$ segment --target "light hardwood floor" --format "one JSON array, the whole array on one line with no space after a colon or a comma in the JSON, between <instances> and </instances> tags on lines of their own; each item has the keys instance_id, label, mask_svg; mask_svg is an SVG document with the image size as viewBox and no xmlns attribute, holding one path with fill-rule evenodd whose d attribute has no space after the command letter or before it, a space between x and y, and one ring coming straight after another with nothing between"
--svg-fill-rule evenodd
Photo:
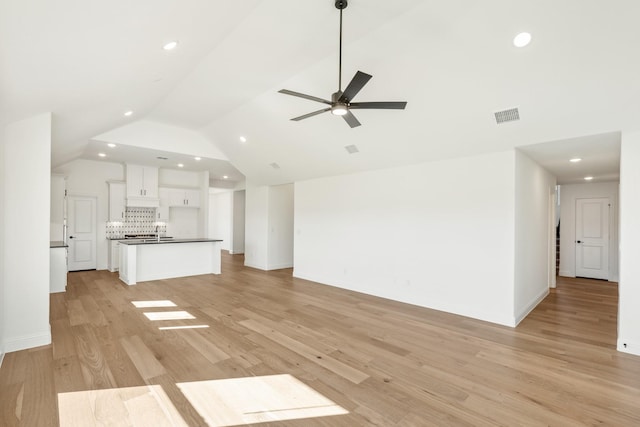
<instances>
[{"instance_id":1,"label":"light hardwood floor","mask_svg":"<svg viewBox=\"0 0 640 427\"><path fill-rule=\"evenodd\" d=\"M611 283L586 280L560 280L558 287L515 329L386 300L292 278L290 270L264 272L242 266L243 257L224 254L222 274L141 283L130 288L119 282L117 275L106 271L70 273L67 293L51 295L51 321L53 345L7 354L0 370L0 426L58 426L59 408L65 421L83 414L104 420L145 418L150 425L165 425L137 405L173 418L176 411L187 426L204 426L208 403L220 400L205 393L229 389L229 396L247 396L238 409L254 417L248 420L274 419L257 405L259 389L272 390L269 380L285 381L284 373L331 404L347 414L262 423L269 426L517 426L640 425L640 358L616 352L617 285ZM185 311L195 318L152 321L143 313ZM131 301L169 300L176 306L136 308ZM159 327L208 326L195 329L159 329ZM291 408L279 405L273 412L292 412ZM250 377L263 377L243 390Z\"/></svg>"}]
</instances>

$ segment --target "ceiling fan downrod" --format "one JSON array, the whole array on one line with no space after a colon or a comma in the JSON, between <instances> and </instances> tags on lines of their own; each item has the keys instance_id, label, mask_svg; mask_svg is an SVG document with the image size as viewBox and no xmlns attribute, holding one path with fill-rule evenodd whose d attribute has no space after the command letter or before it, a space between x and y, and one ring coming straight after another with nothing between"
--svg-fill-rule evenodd
<instances>
[{"instance_id":1,"label":"ceiling fan downrod","mask_svg":"<svg viewBox=\"0 0 640 427\"><path fill-rule=\"evenodd\" d=\"M330 112L337 116L342 116L346 123L352 128L362 125L350 110L365 109L405 109L407 102L353 102L353 99L373 76L358 70L343 92L341 76L342 72L342 11L346 8L348 4L347 0L335 0L335 7L340 10L339 53L339 62L338 91L331 95L331 100L329 100L306 94L285 89L280 89L280 93L305 99L325 104L325 108L290 119L293 121L298 121L310 118L323 113Z\"/></svg>"},{"instance_id":2,"label":"ceiling fan downrod","mask_svg":"<svg viewBox=\"0 0 640 427\"><path fill-rule=\"evenodd\" d=\"M342 12L348 5L348 0L337 0L335 3L335 7L340 10L339 27L339 80L339 85L338 92L342 93L341 84L341 77L342 55L342 36L343 32L342 28L343 28L342 22L343 22Z\"/></svg>"}]
</instances>

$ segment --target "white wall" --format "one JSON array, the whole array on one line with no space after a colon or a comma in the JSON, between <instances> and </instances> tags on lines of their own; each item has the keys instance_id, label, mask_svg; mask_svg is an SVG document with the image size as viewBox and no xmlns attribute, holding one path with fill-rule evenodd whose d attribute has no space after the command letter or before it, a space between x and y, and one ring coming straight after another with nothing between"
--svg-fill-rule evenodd
<instances>
[{"instance_id":1,"label":"white wall","mask_svg":"<svg viewBox=\"0 0 640 427\"><path fill-rule=\"evenodd\" d=\"M223 192L218 192L210 195L211 228L212 227L210 234L211 238L222 239L221 249L226 250L230 250L231 246L232 224L232 192L228 191Z\"/></svg>"},{"instance_id":2,"label":"white wall","mask_svg":"<svg viewBox=\"0 0 640 427\"><path fill-rule=\"evenodd\" d=\"M231 240L232 244L231 251L232 254L240 254L244 253L245 243L245 203L246 195L244 190L239 191L234 191L232 199L233 200L232 227L232 236Z\"/></svg>"},{"instance_id":3,"label":"white wall","mask_svg":"<svg viewBox=\"0 0 640 427\"><path fill-rule=\"evenodd\" d=\"M516 149L515 166L515 251L514 314L516 323L520 322L532 309L548 295L551 282L551 277L555 276L555 262L550 255L555 254L555 235L554 231L555 203L554 198L556 181L555 177L523 153Z\"/></svg>"},{"instance_id":4,"label":"white wall","mask_svg":"<svg viewBox=\"0 0 640 427\"><path fill-rule=\"evenodd\" d=\"M170 221L166 223L167 230L166 235L176 238L195 238L204 237L207 235L201 234L200 228L198 228L199 220L199 209L183 207L170 207ZM206 200L204 203L208 203Z\"/></svg>"},{"instance_id":5,"label":"white wall","mask_svg":"<svg viewBox=\"0 0 640 427\"><path fill-rule=\"evenodd\" d=\"M201 186L200 174L195 172L160 168L158 174L159 187L174 187L197 188Z\"/></svg>"},{"instance_id":6,"label":"white wall","mask_svg":"<svg viewBox=\"0 0 640 427\"><path fill-rule=\"evenodd\" d=\"M6 324L5 315L5 282L4 273L5 247L6 243L5 234L5 205L4 201L5 197L4 184L8 178L5 172L5 158L4 154L5 148L5 135L4 130L0 133L0 365L1 367L5 352L5 328Z\"/></svg>"},{"instance_id":7,"label":"white wall","mask_svg":"<svg viewBox=\"0 0 640 427\"><path fill-rule=\"evenodd\" d=\"M294 184L286 184L269 187L268 214L268 269L271 270L293 267L294 237Z\"/></svg>"},{"instance_id":8,"label":"white wall","mask_svg":"<svg viewBox=\"0 0 640 427\"><path fill-rule=\"evenodd\" d=\"M619 277L618 266L618 204L619 184L614 182L608 183L561 185L560 198L560 262L559 275L566 277L576 277L575 252L575 232L576 200L580 198L609 198L611 206L610 215L610 226L609 233L610 237L609 260L609 280L617 282Z\"/></svg>"},{"instance_id":9,"label":"white wall","mask_svg":"<svg viewBox=\"0 0 640 427\"><path fill-rule=\"evenodd\" d=\"M107 269L109 245L106 236L106 223L108 220L108 186L106 181L111 180L125 180L125 174L124 165L117 163L104 162L79 159L63 165L55 169L56 173L64 174L67 178L67 190L69 195L78 195L97 196L97 202L96 212L97 216L97 237L96 244L97 270Z\"/></svg>"},{"instance_id":10,"label":"white wall","mask_svg":"<svg viewBox=\"0 0 640 427\"><path fill-rule=\"evenodd\" d=\"M257 186L247 183L246 192L245 241L245 265L250 267L257 268L264 270L268 270L268 241L267 237L268 223L268 186Z\"/></svg>"},{"instance_id":11,"label":"white wall","mask_svg":"<svg viewBox=\"0 0 640 427\"><path fill-rule=\"evenodd\" d=\"M50 218L50 241L63 241L63 229L65 193L64 195L66 184L64 175L53 174L51 177L51 198L50 207L51 211Z\"/></svg>"},{"instance_id":12,"label":"white wall","mask_svg":"<svg viewBox=\"0 0 640 427\"><path fill-rule=\"evenodd\" d=\"M202 134L190 129L147 120L137 120L137 121L109 131L92 138L96 140L159 150L173 153L179 146L180 153L216 159L227 160L226 156Z\"/></svg>"},{"instance_id":13,"label":"white wall","mask_svg":"<svg viewBox=\"0 0 640 427\"><path fill-rule=\"evenodd\" d=\"M620 250L618 331L618 350L640 355L640 250L638 244L640 240L640 199L638 195L638 188L640 181L640 133L623 133L621 149L620 184Z\"/></svg>"},{"instance_id":14,"label":"white wall","mask_svg":"<svg viewBox=\"0 0 640 427\"><path fill-rule=\"evenodd\" d=\"M3 132L4 157L3 162L3 196L4 208L3 241L4 245L2 270L4 315L4 350L8 352L49 344L51 340L49 321L49 251L51 155L51 114L47 113L7 125Z\"/></svg>"},{"instance_id":15,"label":"white wall","mask_svg":"<svg viewBox=\"0 0 640 427\"><path fill-rule=\"evenodd\" d=\"M515 155L513 151L478 156L299 182L295 183L295 276L348 289L511 326L515 325L514 310L514 243ZM249 213L249 188L247 194L247 209Z\"/></svg>"}]
</instances>

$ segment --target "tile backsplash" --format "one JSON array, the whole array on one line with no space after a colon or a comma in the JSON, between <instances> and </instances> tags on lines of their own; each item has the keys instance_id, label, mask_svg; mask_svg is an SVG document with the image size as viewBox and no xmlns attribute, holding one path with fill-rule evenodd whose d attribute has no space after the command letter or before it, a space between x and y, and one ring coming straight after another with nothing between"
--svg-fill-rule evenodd
<instances>
[{"instance_id":1,"label":"tile backsplash","mask_svg":"<svg viewBox=\"0 0 640 427\"><path fill-rule=\"evenodd\" d=\"M106 237L111 239L116 238L124 238L124 234L154 234L157 228L161 236L166 236L166 223L156 221L156 208L127 207L125 213L125 218L123 222L106 222Z\"/></svg>"}]
</instances>

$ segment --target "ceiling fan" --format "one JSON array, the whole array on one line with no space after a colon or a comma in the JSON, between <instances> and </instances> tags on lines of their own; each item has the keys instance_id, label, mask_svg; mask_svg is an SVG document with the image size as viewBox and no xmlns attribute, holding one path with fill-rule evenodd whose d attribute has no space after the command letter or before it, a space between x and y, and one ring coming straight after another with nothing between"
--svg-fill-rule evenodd
<instances>
[{"instance_id":1,"label":"ceiling fan","mask_svg":"<svg viewBox=\"0 0 640 427\"><path fill-rule=\"evenodd\" d=\"M338 78L339 82L338 91L331 95L331 101L317 97L300 93L285 89L278 91L281 93L306 99L322 103L329 105L329 107L290 119L294 121L298 121L330 111L333 115L342 116L349 126L352 128L362 125L350 110L359 109L405 109L407 102L351 102L372 76L358 70L343 92L342 89L341 71L342 63L342 13L348 4L348 0L336 0L335 7L340 10L339 54L339 73Z\"/></svg>"}]
</instances>

